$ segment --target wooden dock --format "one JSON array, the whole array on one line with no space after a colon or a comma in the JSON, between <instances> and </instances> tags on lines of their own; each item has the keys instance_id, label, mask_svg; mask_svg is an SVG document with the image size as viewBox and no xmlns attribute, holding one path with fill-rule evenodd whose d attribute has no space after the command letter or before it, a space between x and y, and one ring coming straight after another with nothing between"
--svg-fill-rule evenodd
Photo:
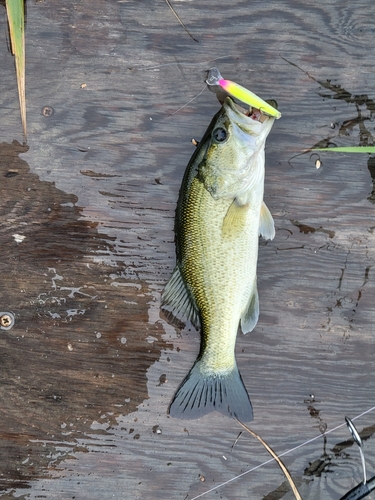
<instances>
[{"instance_id":1,"label":"wooden dock","mask_svg":"<svg viewBox=\"0 0 375 500\"><path fill-rule=\"evenodd\" d=\"M0 499L98 500L119 499L289 500L294 498L280 469L256 440L242 433L237 423L217 413L193 422L173 419L166 414L170 398L198 355L199 331L171 326L159 313L160 296L175 264L173 221L181 178L194 148L191 139L199 140L219 106L213 94L204 89L204 71L216 65L225 78L235 80L266 99L275 98L282 113L267 141L265 200L275 219L276 237L272 242L260 241L258 276L261 316L254 332L237 338L237 360L254 408L255 419L250 426L279 454L300 447L282 457L305 500L338 499L362 479L360 455L345 425L324 436L322 434L375 406L375 279L375 159L367 155L300 153L316 145L373 145L375 136L374 37L374 8L370 0L310 2L174 0L172 4L198 43L187 35L164 1L46 0L27 3L26 58L28 141L23 145L13 58L7 48L5 10L1 19L0 83L1 97L0 120L0 311L14 313L16 323L11 330L0 330ZM369 478L375 474L375 414L374 410L354 421L365 442Z\"/></svg>"}]
</instances>

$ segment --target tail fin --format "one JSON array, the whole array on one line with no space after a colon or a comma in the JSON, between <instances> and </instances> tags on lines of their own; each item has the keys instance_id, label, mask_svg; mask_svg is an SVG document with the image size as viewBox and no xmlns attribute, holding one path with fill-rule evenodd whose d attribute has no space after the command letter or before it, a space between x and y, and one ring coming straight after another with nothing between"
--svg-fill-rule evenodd
<instances>
[{"instance_id":1,"label":"tail fin","mask_svg":"<svg viewBox=\"0 0 375 500\"><path fill-rule=\"evenodd\" d=\"M184 419L195 419L215 410L231 417L234 417L244 422L248 422L253 420L253 412L251 403L237 366L234 367L232 371L224 375L205 375L201 372L202 360L197 360L189 373L176 392L169 408L169 414L173 417Z\"/></svg>"}]
</instances>

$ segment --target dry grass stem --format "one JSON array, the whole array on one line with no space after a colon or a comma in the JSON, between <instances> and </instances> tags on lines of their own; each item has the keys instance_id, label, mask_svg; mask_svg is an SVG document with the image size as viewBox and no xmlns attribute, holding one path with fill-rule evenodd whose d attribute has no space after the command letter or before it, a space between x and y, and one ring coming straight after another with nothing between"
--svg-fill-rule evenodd
<instances>
[{"instance_id":1,"label":"dry grass stem","mask_svg":"<svg viewBox=\"0 0 375 500\"><path fill-rule=\"evenodd\" d=\"M166 0L167 5L168 5L172 12L179 22L184 29L187 33L195 42L200 42L195 38L194 38L192 34L189 31L181 20L180 18L171 4L169 0Z\"/></svg>"},{"instance_id":2,"label":"dry grass stem","mask_svg":"<svg viewBox=\"0 0 375 500\"><path fill-rule=\"evenodd\" d=\"M296 499L299 500L303 500L299 493L295 484L289 472L285 466L282 461L272 449L258 434L253 431L240 421L236 419L240 426L244 428L250 434L261 442L261 443L271 455L275 459L282 470L288 481L290 485Z\"/></svg>"}]
</instances>

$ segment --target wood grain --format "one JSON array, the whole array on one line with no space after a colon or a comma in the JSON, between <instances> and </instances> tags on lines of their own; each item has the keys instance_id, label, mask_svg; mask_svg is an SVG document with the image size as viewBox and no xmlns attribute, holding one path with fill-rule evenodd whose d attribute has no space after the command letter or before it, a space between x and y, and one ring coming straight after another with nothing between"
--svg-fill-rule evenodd
<instances>
[{"instance_id":1,"label":"wood grain","mask_svg":"<svg viewBox=\"0 0 375 500\"><path fill-rule=\"evenodd\" d=\"M318 144L357 145L374 144L375 95L373 88L373 6L369 1L310 3L306 1L237 1L173 1L173 6L198 43L185 33L164 1L47 0L28 4L26 32L28 147L13 142L22 140L13 58L6 50L5 16L0 18L3 48L0 52L1 81L0 206L1 284L0 311L13 311L17 320L13 330L1 331L0 498L97 499L150 498L201 499L291 499L284 477L274 462L264 465L220 488L221 484L269 460L261 445L243 434L233 447L240 430L236 423L216 413L194 422L171 419L165 414L172 395L194 361L199 347L199 331L174 328L159 315L160 295L174 267L174 211L183 172L193 150L191 138L199 140L219 105L207 90L181 110L173 114L203 89L204 71L215 64L224 76L244 85L264 98L275 98L283 115L275 124L267 142L265 200L275 218L276 239L260 243L258 273L261 314L258 326L250 335L237 337L237 359L254 407L255 419L251 427L280 454L363 412L374 405L374 233L374 159L365 155L320 153L321 169L315 169L316 156L301 152ZM360 456L345 426L282 457L305 500L338 498L361 480ZM355 421L365 440L369 477L375 475L374 412ZM13 234L26 236L19 244Z\"/></svg>"}]
</instances>

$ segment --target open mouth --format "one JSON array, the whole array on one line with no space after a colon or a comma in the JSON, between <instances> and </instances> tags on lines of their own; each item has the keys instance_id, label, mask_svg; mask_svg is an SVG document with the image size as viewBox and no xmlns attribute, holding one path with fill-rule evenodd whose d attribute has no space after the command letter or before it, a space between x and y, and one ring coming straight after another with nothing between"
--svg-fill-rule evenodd
<instances>
[{"instance_id":1,"label":"open mouth","mask_svg":"<svg viewBox=\"0 0 375 500\"><path fill-rule=\"evenodd\" d=\"M232 101L238 111L253 120L256 121L263 123L269 118L268 116L262 113L262 111L254 107L244 107L247 105L241 103L241 105L236 102Z\"/></svg>"},{"instance_id":2,"label":"open mouth","mask_svg":"<svg viewBox=\"0 0 375 500\"><path fill-rule=\"evenodd\" d=\"M260 121L258 122L264 123L270 116L267 114L263 113L262 109L259 109L255 107L250 107L252 106L245 108L246 104L242 103L241 104L241 105L235 102L234 103L238 110L246 116L250 118L255 121ZM277 105L276 101L272 100L267 100L269 101L265 101L268 103L276 109L277 109Z\"/></svg>"},{"instance_id":3,"label":"open mouth","mask_svg":"<svg viewBox=\"0 0 375 500\"><path fill-rule=\"evenodd\" d=\"M259 121L263 123L268 117L262 113L259 109L253 108L249 108L249 109L246 113L245 111L245 115L256 121Z\"/></svg>"}]
</instances>

